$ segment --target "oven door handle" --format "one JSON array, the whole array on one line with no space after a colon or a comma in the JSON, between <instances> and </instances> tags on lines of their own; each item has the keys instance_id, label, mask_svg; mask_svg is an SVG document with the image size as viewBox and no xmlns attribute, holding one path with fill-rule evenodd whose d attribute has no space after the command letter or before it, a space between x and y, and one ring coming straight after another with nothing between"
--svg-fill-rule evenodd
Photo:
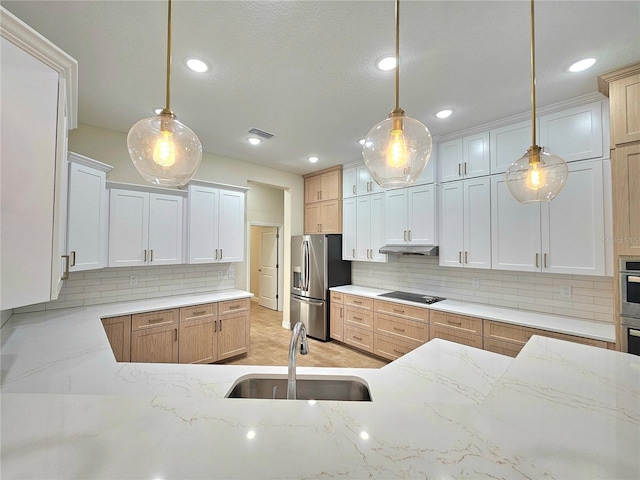
<instances>
[{"instance_id":1,"label":"oven door handle","mask_svg":"<svg viewBox=\"0 0 640 480\"><path fill-rule=\"evenodd\" d=\"M640 276L628 275L627 277L627 281L631 283L640 283Z\"/></svg>"}]
</instances>

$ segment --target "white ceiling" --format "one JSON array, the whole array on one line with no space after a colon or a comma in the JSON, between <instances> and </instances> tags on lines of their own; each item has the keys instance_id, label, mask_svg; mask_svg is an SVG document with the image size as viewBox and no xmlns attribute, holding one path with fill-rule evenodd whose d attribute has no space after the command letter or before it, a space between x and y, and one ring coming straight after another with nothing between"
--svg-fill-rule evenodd
<instances>
[{"instance_id":1,"label":"white ceiling","mask_svg":"<svg viewBox=\"0 0 640 480\"><path fill-rule=\"evenodd\" d=\"M394 51L394 1L195 1L177 0L173 8L173 54L171 108L200 138L205 151L300 174L361 159L359 140L375 124L384 119L394 106L394 74L375 69L375 60ZM400 61L400 105L409 115L425 123L435 137L530 110L529 1L401 1ZM153 115L152 108L164 106L166 47L166 1L5 1L2 5L79 61L79 122L125 132L139 119ZM640 1L536 1L536 54L538 107L597 91L597 75L640 60ZM204 75L187 70L183 60L189 55L206 59L213 68ZM599 60L592 69L575 75L565 70L573 61L590 56ZM255 148L246 142L247 131L254 127L276 135ZM433 114L446 106L456 110L451 118L439 121ZM314 166L305 160L311 154L321 158Z\"/></svg>"}]
</instances>

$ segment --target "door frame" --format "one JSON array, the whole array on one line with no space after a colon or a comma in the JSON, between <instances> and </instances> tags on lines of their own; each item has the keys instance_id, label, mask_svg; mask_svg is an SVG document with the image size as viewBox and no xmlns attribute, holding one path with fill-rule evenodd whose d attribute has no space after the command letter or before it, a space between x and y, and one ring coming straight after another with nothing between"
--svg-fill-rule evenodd
<instances>
[{"instance_id":1,"label":"door frame","mask_svg":"<svg viewBox=\"0 0 640 480\"><path fill-rule=\"evenodd\" d=\"M277 228L278 239L277 254L277 263L278 267L276 270L277 281L276 281L278 297L276 303L278 312L283 312L284 302L283 294L284 286L283 263L284 255L284 247L283 234L284 226L280 224L265 222L250 222L248 225L248 230L246 251L249 252L247 256L247 276L249 289L250 291L251 279L251 259L251 243L252 227L273 227Z\"/></svg>"}]
</instances>

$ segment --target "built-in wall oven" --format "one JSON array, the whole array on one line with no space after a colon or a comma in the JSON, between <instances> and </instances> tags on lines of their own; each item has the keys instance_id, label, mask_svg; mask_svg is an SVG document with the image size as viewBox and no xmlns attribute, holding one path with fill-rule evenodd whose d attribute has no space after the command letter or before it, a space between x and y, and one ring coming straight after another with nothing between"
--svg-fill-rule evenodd
<instances>
[{"instance_id":1,"label":"built-in wall oven","mask_svg":"<svg viewBox=\"0 0 640 480\"><path fill-rule=\"evenodd\" d=\"M620 259L620 312L622 350L636 355L640 355L640 258L636 259Z\"/></svg>"}]
</instances>

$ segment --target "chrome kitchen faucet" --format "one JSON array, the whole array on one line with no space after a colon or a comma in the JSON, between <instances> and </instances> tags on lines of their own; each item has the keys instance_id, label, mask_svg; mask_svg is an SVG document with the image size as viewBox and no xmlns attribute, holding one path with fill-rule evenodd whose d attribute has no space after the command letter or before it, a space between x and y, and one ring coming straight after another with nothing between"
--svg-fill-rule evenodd
<instances>
[{"instance_id":1,"label":"chrome kitchen faucet","mask_svg":"<svg viewBox=\"0 0 640 480\"><path fill-rule=\"evenodd\" d=\"M296 378L297 348L298 343L300 343L300 353L303 355L307 355L309 350L305 324L301 321L297 321L293 329L289 349L288 372L288 380L287 399L297 399Z\"/></svg>"}]
</instances>

